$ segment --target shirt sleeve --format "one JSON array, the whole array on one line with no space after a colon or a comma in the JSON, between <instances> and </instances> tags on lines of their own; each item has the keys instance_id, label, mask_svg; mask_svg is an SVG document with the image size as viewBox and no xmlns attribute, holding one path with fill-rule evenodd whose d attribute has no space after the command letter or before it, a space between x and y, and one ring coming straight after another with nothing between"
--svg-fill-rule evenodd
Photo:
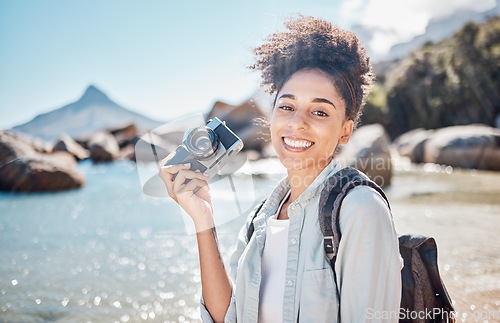
<instances>
[{"instance_id":1,"label":"shirt sleeve","mask_svg":"<svg viewBox=\"0 0 500 323\"><path fill-rule=\"evenodd\" d=\"M232 290L230 304L226 313L225 319L224 323L235 323L236 321L236 312L235 303L234 290L234 286L232 286ZM200 308L200 314L202 322L207 323L214 323L214 322L204 303L203 295L203 293L201 297Z\"/></svg>"},{"instance_id":2,"label":"shirt sleeve","mask_svg":"<svg viewBox=\"0 0 500 323\"><path fill-rule=\"evenodd\" d=\"M398 322L401 294L401 278L402 258L400 257L398 240L391 214L386 202L378 192L367 186L358 186L346 195L341 207L339 222L342 235L339 246L335 265L336 275L340 296L340 315L342 322Z\"/></svg>"},{"instance_id":3,"label":"shirt sleeve","mask_svg":"<svg viewBox=\"0 0 500 323\"><path fill-rule=\"evenodd\" d=\"M230 260L229 276L231 281L231 287L232 287L230 304L226 313L225 319L225 323L233 323L237 322L236 308L235 295L235 285L236 279L239 260L245 249L249 241L247 239L247 232L251 222L252 222L256 209L249 214L249 215L245 224L240 230L238 236L236 250L232 254ZM202 322L208 323L212 323L214 322L212 318L205 305L202 292L200 304L200 312Z\"/></svg>"}]
</instances>

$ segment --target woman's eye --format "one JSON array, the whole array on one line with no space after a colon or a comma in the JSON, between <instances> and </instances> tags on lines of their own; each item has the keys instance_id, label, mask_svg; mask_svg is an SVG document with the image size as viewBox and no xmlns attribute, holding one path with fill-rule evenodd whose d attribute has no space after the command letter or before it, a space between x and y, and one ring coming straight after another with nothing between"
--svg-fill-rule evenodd
<instances>
[{"instance_id":1,"label":"woman's eye","mask_svg":"<svg viewBox=\"0 0 500 323\"><path fill-rule=\"evenodd\" d=\"M279 106L280 109L285 110L290 110L288 111L293 110L293 108L289 106L285 105Z\"/></svg>"},{"instance_id":2,"label":"woman's eye","mask_svg":"<svg viewBox=\"0 0 500 323\"><path fill-rule=\"evenodd\" d=\"M323 111L319 110L317 111L315 111L314 114L321 117L326 117L329 115Z\"/></svg>"}]
</instances>

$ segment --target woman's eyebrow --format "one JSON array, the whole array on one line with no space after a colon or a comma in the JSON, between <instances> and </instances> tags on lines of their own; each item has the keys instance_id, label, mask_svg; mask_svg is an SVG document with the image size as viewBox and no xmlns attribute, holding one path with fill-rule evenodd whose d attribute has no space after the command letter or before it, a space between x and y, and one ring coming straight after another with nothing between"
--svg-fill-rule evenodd
<instances>
[{"instance_id":1,"label":"woman's eyebrow","mask_svg":"<svg viewBox=\"0 0 500 323\"><path fill-rule=\"evenodd\" d=\"M296 99L294 95L290 94L284 94L280 96L279 99L286 98L288 98L294 100Z\"/></svg>"},{"instance_id":2,"label":"woman's eyebrow","mask_svg":"<svg viewBox=\"0 0 500 323\"><path fill-rule=\"evenodd\" d=\"M316 103L326 103L332 105L336 110L336 106L329 100L324 98L316 98L311 101L311 102ZM296 100L296 98L294 95L290 94L282 94L278 99L278 100L284 98L288 98L294 100Z\"/></svg>"},{"instance_id":3,"label":"woman's eyebrow","mask_svg":"<svg viewBox=\"0 0 500 323\"><path fill-rule=\"evenodd\" d=\"M330 100L323 98L316 98L311 101L313 102L320 103L324 103L331 104L336 110L336 107Z\"/></svg>"}]
</instances>

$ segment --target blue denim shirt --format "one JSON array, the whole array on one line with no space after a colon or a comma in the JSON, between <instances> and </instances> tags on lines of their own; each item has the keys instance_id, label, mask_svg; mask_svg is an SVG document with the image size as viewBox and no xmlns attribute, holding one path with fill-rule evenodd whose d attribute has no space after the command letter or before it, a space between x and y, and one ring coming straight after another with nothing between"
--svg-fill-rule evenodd
<instances>
[{"instance_id":1,"label":"blue denim shirt","mask_svg":"<svg viewBox=\"0 0 500 323\"><path fill-rule=\"evenodd\" d=\"M310 186L294 201L288 206L289 226L288 242L287 260L283 310L283 322L338 322L339 312L343 322L397 322L397 316L392 320L387 320L389 313L397 314L399 310L401 291L401 276L402 260L399 254L398 242L391 214L385 201L375 190L363 186L355 188L346 196L341 207L340 218L340 227L342 234L335 265L337 286L328 260L325 255L323 243L323 235L319 226L318 213L319 197L327 178L340 169L339 163L334 159L318 176ZM276 187L266 201L254 221L255 230L249 242L246 236L251 216L239 233L237 248L230 260L230 275L233 285L230 305L225 317L225 322L258 322L259 292L261 277L261 258L266 239L266 229L267 219L274 214L290 187L286 177ZM204 322L213 322L201 298L201 317Z\"/></svg>"}]
</instances>

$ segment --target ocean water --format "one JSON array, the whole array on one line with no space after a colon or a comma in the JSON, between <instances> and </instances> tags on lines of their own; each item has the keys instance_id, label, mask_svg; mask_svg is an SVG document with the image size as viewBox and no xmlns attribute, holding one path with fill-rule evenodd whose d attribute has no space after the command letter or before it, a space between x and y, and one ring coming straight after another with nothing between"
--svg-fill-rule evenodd
<instances>
[{"instance_id":1,"label":"ocean water","mask_svg":"<svg viewBox=\"0 0 500 323\"><path fill-rule=\"evenodd\" d=\"M20 194L0 193L0 322L199 322L199 303L201 288L196 239L189 229L189 221L176 204L166 198L154 198L143 195L136 165L130 162L122 161L109 164L80 163L79 168L86 176L86 185L82 189L57 193ZM401 233L410 232L434 235L438 243L441 273L446 284L465 320L470 321L475 310L499 312L500 306L500 239L497 231L500 226L500 174L491 172L462 171L430 166L412 167L396 172L392 185L386 188L391 201L397 230ZM218 229L220 246L224 261L228 261L238 231L251 207L269 192L283 173L272 171L266 176L249 176L235 181L237 194L222 180L212 188L216 212L220 218ZM238 184L252 193L241 194ZM278 169L264 164L266 170Z\"/></svg>"},{"instance_id":2,"label":"ocean water","mask_svg":"<svg viewBox=\"0 0 500 323\"><path fill-rule=\"evenodd\" d=\"M163 322L188 322L199 321L199 301L201 294L196 238L185 224L190 222L175 203L168 198L149 197L142 193L141 185L135 163L121 161L110 164L79 163L79 168L86 178L86 185L81 189L56 193L18 194L0 192L0 322L136 322L140 321ZM221 249L226 261L237 231L244 221L244 216L235 211L233 195L229 185L223 183L212 190L215 205L223 221L218 230ZM255 202L255 194L237 196L247 211ZM261 192L270 191L265 188L276 181L260 181Z\"/></svg>"}]
</instances>

